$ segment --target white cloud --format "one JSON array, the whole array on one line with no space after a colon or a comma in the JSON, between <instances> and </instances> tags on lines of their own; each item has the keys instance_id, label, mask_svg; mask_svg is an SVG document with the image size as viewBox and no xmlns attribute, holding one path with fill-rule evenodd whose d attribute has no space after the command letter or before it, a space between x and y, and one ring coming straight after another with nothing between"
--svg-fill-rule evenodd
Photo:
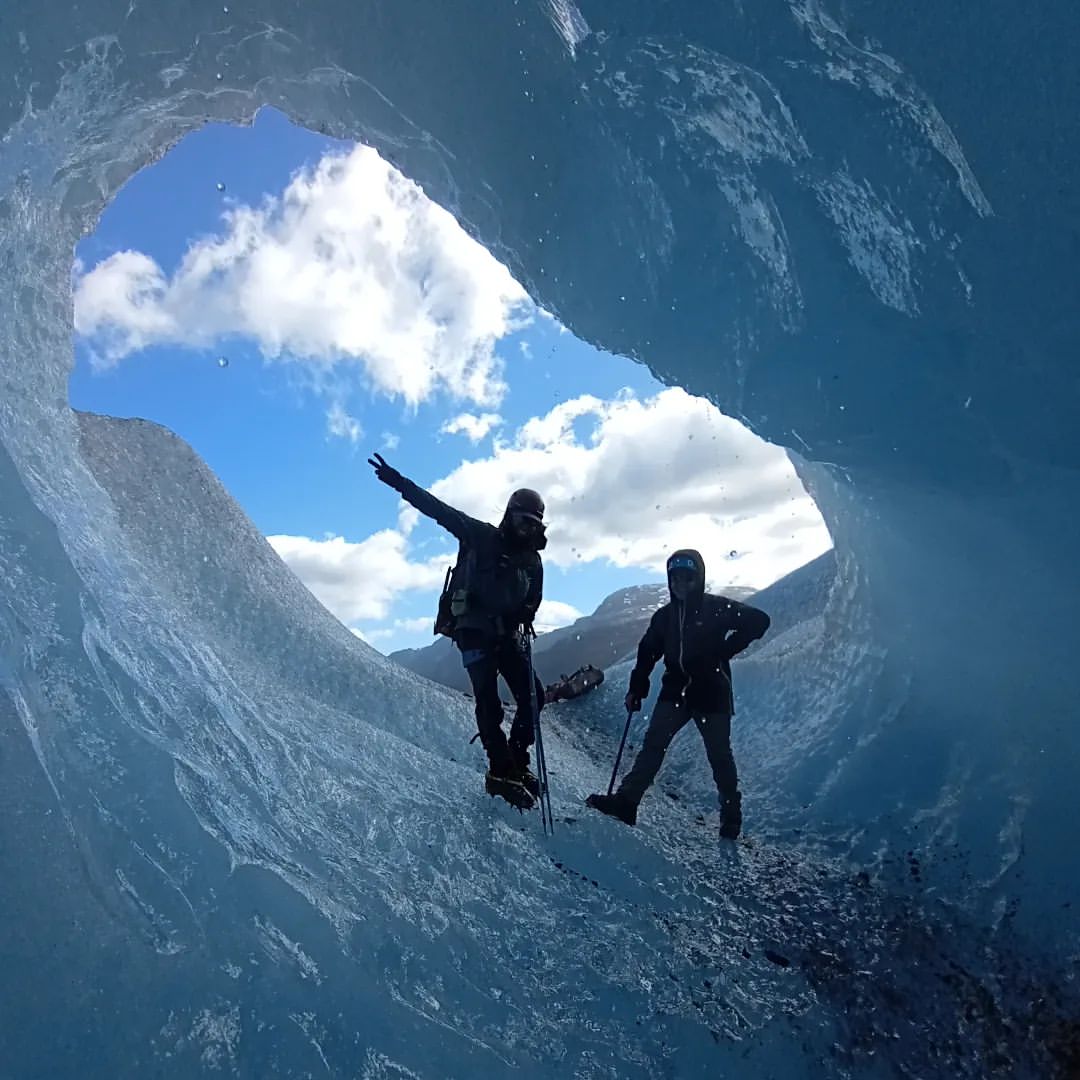
<instances>
[{"instance_id":1,"label":"white cloud","mask_svg":"<svg viewBox=\"0 0 1080 1080\"><path fill-rule=\"evenodd\" d=\"M502 425L503 420L500 415L493 413L486 413L479 415L462 413L444 423L440 429L440 433L453 434L463 434L474 444L478 443L488 435L493 429Z\"/></svg>"},{"instance_id":2,"label":"white cloud","mask_svg":"<svg viewBox=\"0 0 1080 1080\"><path fill-rule=\"evenodd\" d=\"M668 554L677 547L696 547L704 553L711 581L763 587L832 547L819 511L802 486L785 452L767 443L705 401L675 387L643 401L626 392L610 402L587 396L566 402L524 424L512 442L497 442L491 457L465 463L432 487L437 496L478 517L497 521L507 494L520 485L536 488L546 498L550 539L545 558L564 567L599 559L621 566L661 571ZM575 421L590 420L592 430L581 439L575 432Z\"/></svg>"},{"instance_id":3,"label":"white cloud","mask_svg":"<svg viewBox=\"0 0 1080 1080\"><path fill-rule=\"evenodd\" d=\"M415 405L441 390L484 407L499 403L505 392L501 362L493 352L496 341L520 324L528 299L506 269L461 229L458 223L370 148L358 147L348 154L326 156L317 166L297 174L280 197L268 197L260 207L237 205L225 213L223 232L192 244L171 277L145 253L120 251L76 279L75 327L87 338L100 363L114 363L140 349L160 344L207 348L234 334L254 340L266 356L356 366L375 389Z\"/></svg>"},{"instance_id":4,"label":"white cloud","mask_svg":"<svg viewBox=\"0 0 1080 1080\"><path fill-rule=\"evenodd\" d=\"M785 452L763 441L709 403L675 388L643 401L626 392L609 402L588 395L564 403L523 425L511 442L496 442L491 456L464 464L431 486L437 496L481 519L498 521L508 493L518 486L534 487L545 496L550 529L545 561L566 567L598 560L657 573L675 547L696 547L704 554L711 584L764 587L832 546L820 513L802 486ZM356 544L335 535L321 541L289 536L269 537L276 550L319 599L346 624L362 620L382 624L364 630L365 639L373 643L431 631L431 617L394 619L395 602L408 591L430 594L432 615L447 566L455 560L449 536L446 552L419 562L410 557L410 538L420 515L403 503L398 508L398 528L381 531ZM571 604L546 599L538 614L537 629L546 631L572 622L581 615Z\"/></svg>"},{"instance_id":5,"label":"white cloud","mask_svg":"<svg viewBox=\"0 0 1080 1080\"><path fill-rule=\"evenodd\" d=\"M530 359L532 356L532 352L530 344L526 341L523 340L519 342L519 349L522 356L526 359Z\"/></svg>"},{"instance_id":6,"label":"white cloud","mask_svg":"<svg viewBox=\"0 0 1080 1080\"><path fill-rule=\"evenodd\" d=\"M363 429L359 421L347 413L343 406L339 403L335 402L327 412L327 425L328 431L332 436L345 438L355 445L363 436Z\"/></svg>"},{"instance_id":7,"label":"white cloud","mask_svg":"<svg viewBox=\"0 0 1080 1080\"><path fill-rule=\"evenodd\" d=\"M394 602L403 592L436 590L442 586L447 564L453 561L454 555L439 555L422 562L413 562L407 557L407 538L395 530L383 530L358 543L350 542L339 536L321 541L299 536L275 535L267 538L278 554L326 608L346 624L362 620L383 620L390 616Z\"/></svg>"},{"instance_id":8,"label":"white cloud","mask_svg":"<svg viewBox=\"0 0 1080 1080\"><path fill-rule=\"evenodd\" d=\"M389 451L397 449L400 444L400 437L397 433L385 432L382 435L382 449Z\"/></svg>"},{"instance_id":9,"label":"white cloud","mask_svg":"<svg viewBox=\"0 0 1080 1080\"><path fill-rule=\"evenodd\" d=\"M560 601L545 599L538 610L534 626L537 633L544 633L571 624L582 617L582 613L572 605Z\"/></svg>"},{"instance_id":10,"label":"white cloud","mask_svg":"<svg viewBox=\"0 0 1080 1080\"><path fill-rule=\"evenodd\" d=\"M403 535L407 536L413 531L420 520L421 516L418 510L403 501L399 503L398 518L398 529Z\"/></svg>"},{"instance_id":11,"label":"white cloud","mask_svg":"<svg viewBox=\"0 0 1080 1080\"><path fill-rule=\"evenodd\" d=\"M425 633L431 636L433 633L434 613L430 616L405 619L396 619L389 625L367 630L366 634L371 642L382 641L405 635L419 635Z\"/></svg>"}]
</instances>

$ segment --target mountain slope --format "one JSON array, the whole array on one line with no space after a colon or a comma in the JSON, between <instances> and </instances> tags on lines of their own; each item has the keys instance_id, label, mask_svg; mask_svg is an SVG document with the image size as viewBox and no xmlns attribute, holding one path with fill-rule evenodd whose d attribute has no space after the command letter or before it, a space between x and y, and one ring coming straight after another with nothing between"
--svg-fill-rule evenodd
<instances>
[{"instance_id":1,"label":"mountain slope","mask_svg":"<svg viewBox=\"0 0 1080 1080\"><path fill-rule=\"evenodd\" d=\"M618 661L635 648L653 612L667 600L667 588L662 584L649 584L620 589L603 600L592 614L578 619L574 623L539 636L533 647L535 667L544 683L548 684L586 664L591 664L602 669ZM470 688L469 680L462 667L459 653L451 642L444 638L425 648L401 650L390 654L390 659L419 674L450 687L467 692ZM731 590L733 596L749 595L749 590Z\"/></svg>"}]
</instances>

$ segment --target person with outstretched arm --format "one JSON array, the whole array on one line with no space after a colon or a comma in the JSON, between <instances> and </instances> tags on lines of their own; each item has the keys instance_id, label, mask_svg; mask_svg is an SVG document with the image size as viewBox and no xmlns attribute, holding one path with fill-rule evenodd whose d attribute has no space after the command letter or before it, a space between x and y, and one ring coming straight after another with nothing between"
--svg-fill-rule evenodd
<instances>
[{"instance_id":1,"label":"person with outstretched arm","mask_svg":"<svg viewBox=\"0 0 1080 1080\"><path fill-rule=\"evenodd\" d=\"M615 793L590 795L586 804L633 826L636 822L638 805L657 774L672 739L691 718L701 734L719 795L722 816L720 834L725 840L738 838L742 824L741 798L736 767L730 744L731 719L735 711L729 660L766 633L771 621L766 613L747 604L705 592L705 563L697 551L685 548L672 554L666 564L671 601L656 611L640 643L625 702L628 712L638 712L650 689L650 673L662 657L665 667L660 693L639 754Z\"/></svg>"},{"instance_id":2,"label":"person with outstretched arm","mask_svg":"<svg viewBox=\"0 0 1080 1080\"><path fill-rule=\"evenodd\" d=\"M440 601L436 630L453 638L473 687L478 734L490 762L485 784L489 794L499 794L518 807L530 807L539 793L539 782L530 769L529 749L534 739L535 714L544 703L544 688L534 671L531 687L528 637L534 637L533 622L543 596L543 568L539 552L546 546L543 501L531 488L513 491L498 527L471 517L443 502L392 468L378 453L368 460L378 479L398 492L411 505L451 533L459 542L458 558ZM508 740L502 728L504 713L497 687L501 673L517 706Z\"/></svg>"}]
</instances>

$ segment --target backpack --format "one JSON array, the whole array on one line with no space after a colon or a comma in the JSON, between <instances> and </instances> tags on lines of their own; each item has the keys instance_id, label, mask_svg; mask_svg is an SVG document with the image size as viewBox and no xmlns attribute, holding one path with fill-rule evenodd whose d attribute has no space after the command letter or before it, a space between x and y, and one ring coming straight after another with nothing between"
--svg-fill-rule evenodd
<instances>
[{"instance_id":1,"label":"backpack","mask_svg":"<svg viewBox=\"0 0 1080 1080\"><path fill-rule=\"evenodd\" d=\"M459 547L458 561L452 567L448 567L442 591L439 598L434 628L435 635L441 635L453 638L457 620L468 608L468 580L473 558L472 551L463 552Z\"/></svg>"},{"instance_id":2,"label":"backpack","mask_svg":"<svg viewBox=\"0 0 1080 1080\"><path fill-rule=\"evenodd\" d=\"M437 611L433 631L435 635L452 636L453 628L453 618L451 612L451 599L450 584L454 567L448 567L443 588L439 597Z\"/></svg>"}]
</instances>

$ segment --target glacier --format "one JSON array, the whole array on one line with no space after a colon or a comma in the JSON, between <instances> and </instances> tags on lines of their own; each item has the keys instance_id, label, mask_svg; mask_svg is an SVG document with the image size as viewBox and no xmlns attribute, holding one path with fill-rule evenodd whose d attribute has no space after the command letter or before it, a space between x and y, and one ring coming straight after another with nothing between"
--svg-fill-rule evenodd
<instances>
[{"instance_id":1,"label":"glacier","mask_svg":"<svg viewBox=\"0 0 1080 1080\"><path fill-rule=\"evenodd\" d=\"M394 4L94 0L66 9L9 0L0 14L0 876L0 1072L5 1076L451 1076L1046 1077L1079 1069L1075 840L1078 672L1078 281L1076 5L889 5L877 0L729 0L705 7L682 0L401 0ZM620 728L618 668L596 694L552 712L548 748L555 786L556 836L482 796L466 701L393 666L338 625L295 581L191 449L156 425L80 414L70 409L72 250L126 179L207 120L246 122L265 104L312 128L372 145L451 211L573 332L709 399L792 453L836 540L837 570L823 599L781 582L776 602L795 614L737 667L736 752L744 779L749 843L721 852L700 748L684 736L632 833L581 811L583 795L603 785Z\"/></svg>"}]
</instances>

